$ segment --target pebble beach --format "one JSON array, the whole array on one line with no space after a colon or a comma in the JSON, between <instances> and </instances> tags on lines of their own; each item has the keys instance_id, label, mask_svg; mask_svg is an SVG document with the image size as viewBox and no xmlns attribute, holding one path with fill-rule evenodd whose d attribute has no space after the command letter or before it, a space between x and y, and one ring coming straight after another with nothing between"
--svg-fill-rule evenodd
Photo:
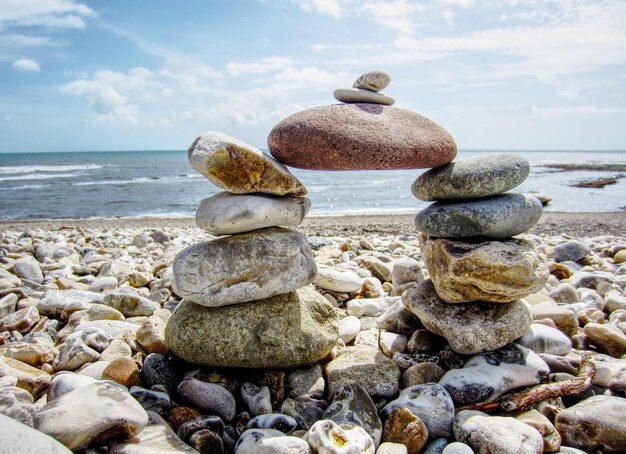
<instances>
[{"instance_id":1,"label":"pebble beach","mask_svg":"<svg viewBox=\"0 0 626 454\"><path fill-rule=\"evenodd\" d=\"M625 452L626 446L626 216L622 213L543 213L539 198L514 191L530 174L530 162L516 155L494 155L454 161L457 144L443 128L415 113L390 107L396 101L382 92L391 81L384 71L371 71L334 94L340 104L304 110L284 119L269 134L270 155L223 133L209 131L196 138L187 154L192 168L223 191L201 201L195 218L110 218L0 221L0 452L179 453L355 453L408 454ZM410 187L414 197L432 204L411 215L386 215L306 217L311 205L306 188L285 165L315 170L368 170L428 168ZM371 140L370 128L393 131Z\"/></svg>"}]
</instances>

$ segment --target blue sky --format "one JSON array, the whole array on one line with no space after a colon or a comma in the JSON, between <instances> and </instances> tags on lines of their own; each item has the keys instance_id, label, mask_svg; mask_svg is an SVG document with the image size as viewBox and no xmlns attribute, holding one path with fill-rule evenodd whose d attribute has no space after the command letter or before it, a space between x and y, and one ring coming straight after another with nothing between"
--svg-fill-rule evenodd
<instances>
[{"instance_id":1,"label":"blue sky","mask_svg":"<svg viewBox=\"0 0 626 454\"><path fill-rule=\"evenodd\" d=\"M97 1L63 0L0 0L0 152L169 149L184 149L203 131L216 129L263 148L270 129L285 116L302 109L336 102L331 95L335 88L350 87L355 78L370 69L385 69L393 78L385 93L396 98L396 106L426 115L449 131L462 149L626 149L626 1L528 0L423 0L119 0Z\"/></svg>"}]
</instances>

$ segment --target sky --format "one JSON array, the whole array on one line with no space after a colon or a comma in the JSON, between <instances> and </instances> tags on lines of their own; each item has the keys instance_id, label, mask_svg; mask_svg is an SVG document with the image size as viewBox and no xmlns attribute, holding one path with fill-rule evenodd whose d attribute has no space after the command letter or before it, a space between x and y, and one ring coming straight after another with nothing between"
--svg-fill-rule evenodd
<instances>
[{"instance_id":1,"label":"sky","mask_svg":"<svg viewBox=\"0 0 626 454\"><path fill-rule=\"evenodd\" d=\"M89 0L0 0L0 152L186 149L201 132L217 130L264 149L271 128L288 115L307 108L336 103L332 94L335 88L349 88L360 75L372 69L385 69L392 78L384 93L397 99L395 106L427 116L450 132L461 149L526 150L626 150L626 1L530 0Z\"/></svg>"}]
</instances>

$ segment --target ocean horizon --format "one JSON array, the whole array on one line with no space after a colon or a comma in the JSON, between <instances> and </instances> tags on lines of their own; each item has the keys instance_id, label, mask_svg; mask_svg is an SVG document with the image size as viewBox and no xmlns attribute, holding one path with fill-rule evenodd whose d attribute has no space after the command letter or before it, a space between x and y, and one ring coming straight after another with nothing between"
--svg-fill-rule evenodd
<instances>
[{"instance_id":1,"label":"ocean horizon","mask_svg":"<svg viewBox=\"0 0 626 454\"><path fill-rule=\"evenodd\" d=\"M0 201L0 219L58 219L65 218L194 216L200 201L222 191L189 167L186 150L142 150L138 151L89 151L0 153L0 190L4 195ZM552 199L544 210L566 212L613 212L626 210L626 150L505 150L468 150L459 151L456 159L503 152L519 155L531 161L532 169L527 181L512 191L544 196ZM368 214L416 213L430 204L416 199L411 195L411 185L417 176L428 169L369 171L314 171L290 168L308 189L312 205L309 216L334 216ZM616 183L600 188L580 188L572 185L598 178L616 178Z\"/></svg>"}]
</instances>

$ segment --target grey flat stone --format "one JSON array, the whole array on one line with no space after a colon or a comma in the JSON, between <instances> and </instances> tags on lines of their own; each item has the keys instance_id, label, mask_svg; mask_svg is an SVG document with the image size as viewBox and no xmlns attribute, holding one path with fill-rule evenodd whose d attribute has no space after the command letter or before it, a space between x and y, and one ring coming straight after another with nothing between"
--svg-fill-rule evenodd
<instances>
[{"instance_id":1,"label":"grey flat stone","mask_svg":"<svg viewBox=\"0 0 626 454\"><path fill-rule=\"evenodd\" d=\"M395 103L395 99L391 97L372 91L364 89L338 89L334 91L334 96L338 101L346 103L365 103L378 104L390 106Z\"/></svg>"},{"instance_id":2,"label":"grey flat stone","mask_svg":"<svg viewBox=\"0 0 626 454\"><path fill-rule=\"evenodd\" d=\"M481 237L506 238L526 232L536 224L542 213L542 205L536 197L528 195L513 193L508 193L481 199L451 202L436 202L417 214L415 221L418 230L428 235L436 237L459 238Z\"/></svg>"},{"instance_id":3,"label":"grey flat stone","mask_svg":"<svg viewBox=\"0 0 626 454\"><path fill-rule=\"evenodd\" d=\"M479 156L452 162L446 165L429 170L419 176L412 185L413 195L420 200L429 201L452 199L476 198L500 194L518 186L526 179L530 171L530 163L525 159L511 154L494 154L486 156Z\"/></svg>"}]
</instances>

